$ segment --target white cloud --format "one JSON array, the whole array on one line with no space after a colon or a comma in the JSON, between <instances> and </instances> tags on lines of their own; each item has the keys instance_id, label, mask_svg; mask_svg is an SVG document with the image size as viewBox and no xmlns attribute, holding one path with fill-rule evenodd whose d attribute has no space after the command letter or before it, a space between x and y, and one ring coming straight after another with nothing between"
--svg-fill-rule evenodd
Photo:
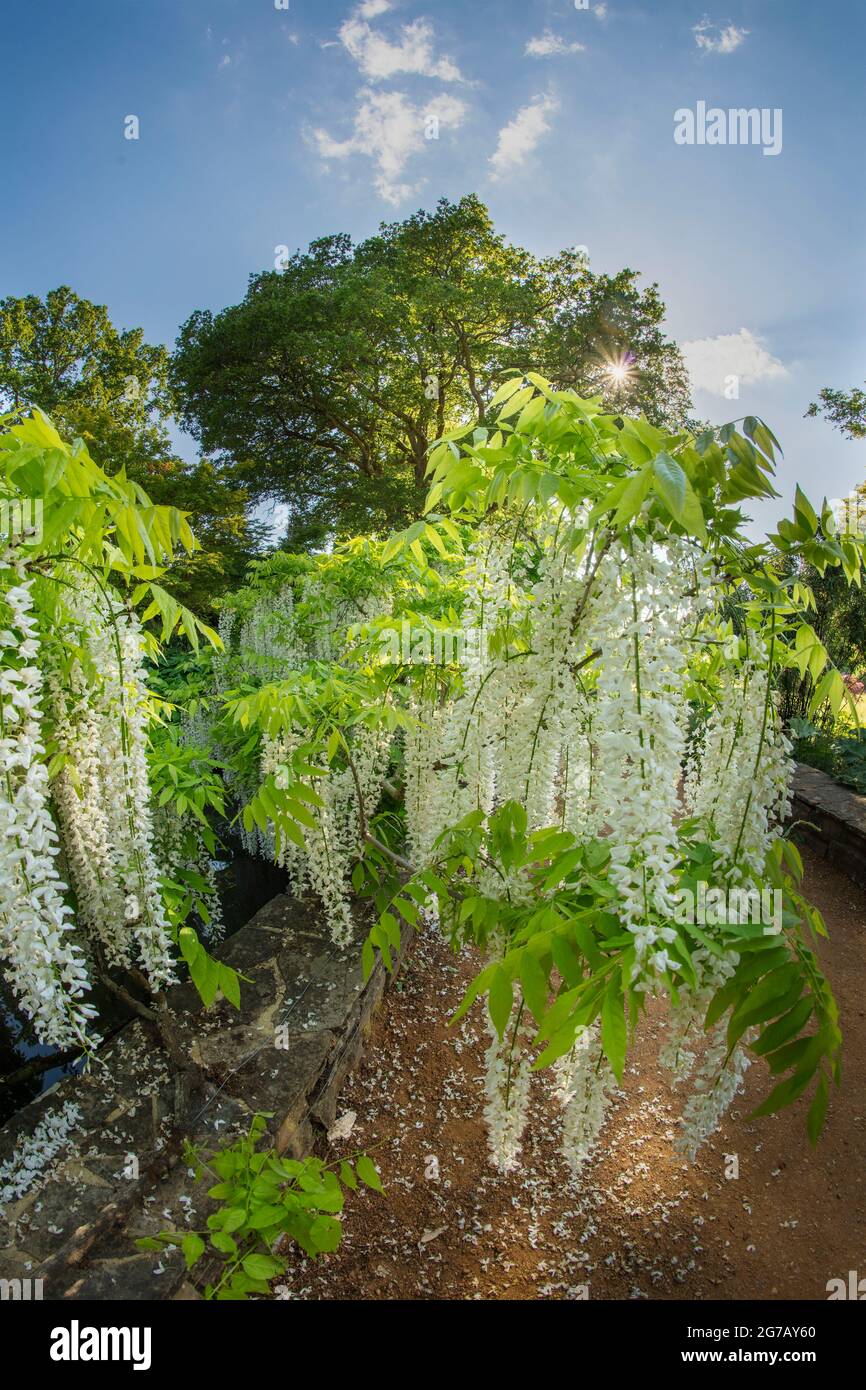
<instances>
[{"instance_id":1,"label":"white cloud","mask_svg":"<svg viewBox=\"0 0 866 1390\"><path fill-rule=\"evenodd\" d=\"M726 378L737 377L741 386L786 378L789 370L765 348L761 339L744 327L737 333L725 334L684 343L681 346L693 387L721 396L725 394Z\"/></svg>"},{"instance_id":2,"label":"white cloud","mask_svg":"<svg viewBox=\"0 0 866 1390\"><path fill-rule=\"evenodd\" d=\"M418 19L400 27L399 41L393 43L371 27L367 20L385 12L390 7L386 0L366 0L342 25L339 31L340 40L366 78L376 81L389 78L401 72L438 78L444 81L461 81L462 77L458 67L450 58L435 56L433 27L425 19Z\"/></svg>"},{"instance_id":3,"label":"white cloud","mask_svg":"<svg viewBox=\"0 0 866 1390\"><path fill-rule=\"evenodd\" d=\"M724 55L734 52L743 42L750 32L731 23L723 28L706 19L694 26L692 31L697 45L703 52Z\"/></svg>"},{"instance_id":4,"label":"white cloud","mask_svg":"<svg viewBox=\"0 0 866 1390\"><path fill-rule=\"evenodd\" d=\"M221 59L218 65L218 71L227 68L231 63L231 56L227 54L224 54Z\"/></svg>"},{"instance_id":5,"label":"white cloud","mask_svg":"<svg viewBox=\"0 0 866 1390\"><path fill-rule=\"evenodd\" d=\"M603 21L607 16L608 10L607 3L603 2L595 5L593 8L593 12L598 20Z\"/></svg>"},{"instance_id":6,"label":"white cloud","mask_svg":"<svg viewBox=\"0 0 866 1390\"><path fill-rule=\"evenodd\" d=\"M375 166L374 185L385 200L396 205L419 190L422 184L407 181L403 176L411 158L419 153L428 139L439 138L439 126L455 129L465 120L467 108L459 99L444 94L425 103L414 103L402 92L380 92L367 85L359 92L353 132L346 140L336 140L324 129L313 129L309 137L321 156L328 160L344 160L356 154L370 159ZM399 26L395 39L388 39L368 22L392 10L392 0L361 0L339 29L339 41L371 84L405 73L450 82L464 81L458 67L450 58L437 55L433 27L423 18Z\"/></svg>"},{"instance_id":7,"label":"white cloud","mask_svg":"<svg viewBox=\"0 0 866 1390\"><path fill-rule=\"evenodd\" d=\"M441 94L425 104L414 104L401 92L383 92L365 88L359 94L359 105L354 118L354 132L347 140L337 141L324 130L315 128L310 135L320 155L327 160L343 160L355 155L365 156L373 161L377 170L374 180L375 188L387 202L396 205L417 192L422 184L403 181L402 176L411 158L420 152L426 143L425 132L434 117L442 127L456 129L463 122L467 108L463 102L448 94Z\"/></svg>"},{"instance_id":8,"label":"white cloud","mask_svg":"<svg viewBox=\"0 0 866 1390\"><path fill-rule=\"evenodd\" d=\"M542 137L550 128L548 117L558 109L558 101L550 95L535 97L530 103L520 109L514 119L500 130L496 150L490 158L493 179L498 179L523 162L534 150Z\"/></svg>"},{"instance_id":9,"label":"white cloud","mask_svg":"<svg viewBox=\"0 0 866 1390\"><path fill-rule=\"evenodd\" d=\"M526 55L540 58L570 54L585 50L585 45L576 42L569 43L559 36L554 34L549 30L545 30L542 35L528 40L525 51Z\"/></svg>"}]
</instances>

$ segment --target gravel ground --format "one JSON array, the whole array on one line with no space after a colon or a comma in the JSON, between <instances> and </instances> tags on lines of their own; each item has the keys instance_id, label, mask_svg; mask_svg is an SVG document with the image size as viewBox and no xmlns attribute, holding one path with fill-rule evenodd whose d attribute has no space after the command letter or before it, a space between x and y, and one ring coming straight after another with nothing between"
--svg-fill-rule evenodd
<instances>
[{"instance_id":1,"label":"gravel ground","mask_svg":"<svg viewBox=\"0 0 866 1390\"><path fill-rule=\"evenodd\" d=\"M845 1076L818 1150L810 1149L805 1132L805 1106L746 1125L742 1119L769 1088L766 1068L756 1062L723 1127L690 1164L672 1148L683 1097L655 1060L665 1021L659 1006L643 1020L594 1161L574 1180L558 1151L557 1114L544 1073L537 1077L521 1168L506 1178L496 1173L488 1159L482 1110L486 1028L480 1005L455 1027L446 1024L478 966L472 952L457 956L432 932L419 937L376 1019L363 1059L344 1090L339 1111L357 1114L351 1135L328 1146L331 1159L366 1149L377 1160L387 1196L365 1191L347 1195L342 1249L313 1263L297 1255L274 1292L281 1299L827 1299L827 1281L858 1269L866 1276L866 1049L863 990L866 973L866 894L822 862L807 857L806 890L824 914L832 937L821 957L839 999L846 1039ZM728 1178L730 1155L737 1157L739 1177Z\"/></svg>"}]
</instances>

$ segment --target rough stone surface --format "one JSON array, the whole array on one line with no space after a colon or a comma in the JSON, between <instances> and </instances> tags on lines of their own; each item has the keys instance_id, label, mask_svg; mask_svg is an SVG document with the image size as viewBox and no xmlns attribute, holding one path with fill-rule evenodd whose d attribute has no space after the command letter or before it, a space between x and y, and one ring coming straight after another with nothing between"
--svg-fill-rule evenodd
<instances>
[{"instance_id":1,"label":"rough stone surface","mask_svg":"<svg viewBox=\"0 0 866 1390\"><path fill-rule=\"evenodd\" d=\"M816 769L800 764L796 770L793 781L793 802L791 819L795 822L795 837L862 887L866 889L866 797L841 785L828 775Z\"/></svg>"},{"instance_id":2,"label":"rough stone surface","mask_svg":"<svg viewBox=\"0 0 866 1390\"><path fill-rule=\"evenodd\" d=\"M67 1078L17 1114L0 1132L0 1168L47 1113L72 1100L83 1114L81 1127L25 1194L0 1212L0 1279L43 1279L45 1299L196 1299L199 1266L188 1276L179 1252L143 1254L134 1246L134 1238L167 1229L202 1229L212 1208L202 1183L195 1183L181 1157L183 1137L209 1152L235 1139L256 1111L274 1112L268 1126L278 1151L304 1157L334 1120L340 1088L358 1060L369 1020L385 988L386 975L379 960L368 983L363 983L359 949L366 929L360 926L347 949L335 948L315 908L282 895L271 900L218 954L243 976L239 1012L224 1000L205 1012L191 986L178 986L169 995L184 1043L207 1077L206 1093L184 1136L172 1131L173 1085L168 1066L149 1024L137 1020L123 1029L105 1050L92 1074Z\"/></svg>"}]
</instances>

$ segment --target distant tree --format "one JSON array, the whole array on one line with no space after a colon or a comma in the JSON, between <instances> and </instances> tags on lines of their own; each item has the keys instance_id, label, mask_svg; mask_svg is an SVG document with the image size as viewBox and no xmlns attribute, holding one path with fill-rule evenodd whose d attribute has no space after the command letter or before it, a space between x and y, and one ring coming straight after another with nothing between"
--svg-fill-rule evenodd
<instances>
[{"instance_id":1,"label":"distant tree","mask_svg":"<svg viewBox=\"0 0 866 1390\"><path fill-rule=\"evenodd\" d=\"M534 369L585 394L602 394L612 410L644 411L655 424L681 422L690 405L681 353L661 332L664 309L655 286L640 292L635 271L595 276L577 250L540 260L496 234L486 207L473 195L389 225L356 247L344 233L319 239L287 260L285 268L252 276L244 301L217 314L198 310L181 328L171 373L185 426L253 493L287 502L292 544L314 544L327 535L397 525L416 510L421 497L429 443L449 427L469 419L484 422L495 386L514 368Z\"/></svg>"},{"instance_id":2,"label":"distant tree","mask_svg":"<svg viewBox=\"0 0 866 1390\"><path fill-rule=\"evenodd\" d=\"M0 300L0 400L6 409L37 405L70 432L83 436L101 464L127 468L133 476L168 451L165 423L172 410L168 378L169 355L165 347L146 344L141 328L118 333L104 308L81 298L64 285L40 298L34 295Z\"/></svg>"},{"instance_id":3,"label":"distant tree","mask_svg":"<svg viewBox=\"0 0 866 1390\"><path fill-rule=\"evenodd\" d=\"M806 577L815 595L817 609L814 626L839 666L852 672L866 672L866 599L862 590L839 584L835 571L828 570L825 576L818 575L806 566ZM825 387L806 412L806 417L823 417L841 431L844 436L852 440L866 438L866 392L854 386L849 392ZM843 513L844 523L863 533L866 513L866 483L861 483L852 492Z\"/></svg>"},{"instance_id":4,"label":"distant tree","mask_svg":"<svg viewBox=\"0 0 866 1390\"><path fill-rule=\"evenodd\" d=\"M83 437L93 457L111 474L122 469L147 490L153 501L193 511L202 552L179 562L166 583L189 605L207 614L217 593L242 579L249 552L257 547L260 530L246 520L246 491L207 461L188 465L172 451L168 427L173 411L167 348L146 343L141 328L119 332L105 310L62 286L41 298L33 295L0 299L0 410L27 409L36 405L50 415L65 434Z\"/></svg>"},{"instance_id":5,"label":"distant tree","mask_svg":"<svg viewBox=\"0 0 866 1390\"><path fill-rule=\"evenodd\" d=\"M805 414L809 417L824 416L849 439L857 439L866 437L866 391L855 387L847 392L826 387L820 391L818 401L811 404Z\"/></svg>"}]
</instances>

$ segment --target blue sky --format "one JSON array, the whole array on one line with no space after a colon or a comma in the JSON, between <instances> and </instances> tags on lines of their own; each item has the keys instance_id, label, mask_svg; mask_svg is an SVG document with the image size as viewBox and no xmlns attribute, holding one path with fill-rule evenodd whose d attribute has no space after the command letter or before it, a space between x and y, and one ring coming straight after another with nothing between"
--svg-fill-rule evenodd
<instances>
[{"instance_id":1,"label":"blue sky","mask_svg":"<svg viewBox=\"0 0 866 1390\"><path fill-rule=\"evenodd\" d=\"M242 298L249 273L273 266L277 246L304 247L314 236L344 230L361 239L380 223L474 190L488 202L499 230L539 254L585 244L593 269L613 271L627 264L661 285L671 334L688 349L698 413L717 422L750 412L765 416L786 447L779 488L789 496L796 477L814 495L841 496L866 476L866 444L848 442L823 422L801 418L821 385L849 387L865 379L862 53L866 21L864 0L606 0L524 0L287 0L179 0L48 0L6 7L0 112L6 178L0 229L0 294L42 293L62 283L103 304L121 327L142 325L149 340L173 343L178 326L196 307L217 309ZM782 149L768 156L759 144L676 144L674 112L707 108L756 107L782 111ZM739 400L724 399L725 377L739 376ZM139 139L125 139L125 118L138 117ZM759 512L770 525L781 503Z\"/></svg>"}]
</instances>

